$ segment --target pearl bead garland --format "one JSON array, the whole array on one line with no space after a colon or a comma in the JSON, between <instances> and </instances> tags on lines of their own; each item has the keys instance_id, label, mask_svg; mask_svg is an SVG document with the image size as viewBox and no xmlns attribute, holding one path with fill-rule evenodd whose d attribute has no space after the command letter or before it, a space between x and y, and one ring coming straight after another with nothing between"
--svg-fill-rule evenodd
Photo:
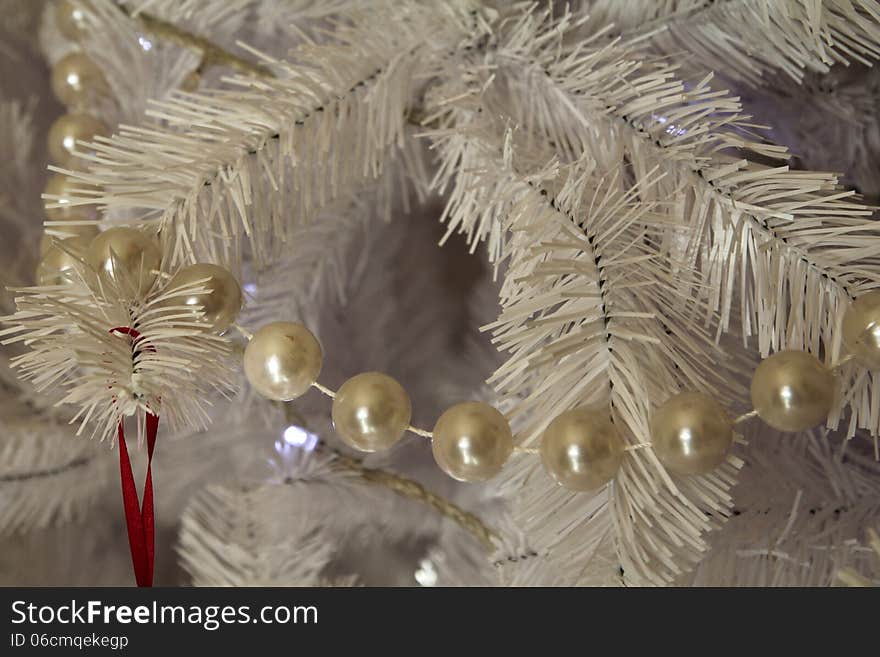
<instances>
[{"instance_id":1,"label":"pearl bead garland","mask_svg":"<svg viewBox=\"0 0 880 657\"><path fill-rule=\"evenodd\" d=\"M289 322L275 322L264 326L257 331L250 340L245 350L243 360L244 372L249 382L261 395L276 401L290 401L304 394L316 381L323 363L323 354L319 343L312 333L302 324Z\"/></svg>"},{"instance_id":2,"label":"pearl bead garland","mask_svg":"<svg viewBox=\"0 0 880 657\"><path fill-rule=\"evenodd\" d=\"M331 415L334 427L341 439L349 446L364 452L374 452L390 448L402 437L410 422L412 410L410 399L403 387L391 377L377 372L367 372L352 377L341 386L333 400Z\"/></svg>"},{"instance_id":3,"label":"pearl bead garland","mask_svg":"<svg viewBox=\"0 0 880 657\"><path fill-rule=\"evenodd\" d=\"M105 100L111 90L99 66L83 52L75 48L53 64L49 83L57 98L67 107L68 113L58 118L51 126L47 136L47 148L50 161L57 166L70 169L78 163L73 153L79 142L89 142L98 136L109 137L112 131L103 121L85 112L85 108ZM94 237L98 230L91 223L98 219L97 208L85 205L73 206L66 205L69 188L86 189L90 186L79 181L71 182L64 174L56 173L51 175L43 194L59 198L48 199L49 204L59 203L59 207L46 209L46 215L58 237ZM94 20L94 7L91 0L55 0L53 8L56 27L63 37L78 47ZM193 71L181 83L182 90L193 91L200 85L199 71ZM42 253L50 247L44 234ZM61 227L56 223L70 221L70 226ZM228 299L230 308L234 301ZM226 320L218 317L217 322Z\"/></svg>"},{"instance_id":4,"label":"pearl bead garland","mask_svg":"<svg viewBox=\"0 0 880 657\"><path fill-rule=\"evenodd\" d=\"M60 207L46 208L45 212L48 220L55 222L71 222L71 230L75 226L74 222L94 222L98 216L97 211L93 206L75 205L70 205L71 190L87 187L73 180L66 175L58 173L53 173L49 177L44 190L44 194L59 198L48 201L48 203L57 203Z\"/></svg>"},{"instance_id":5,"label":"pearl bead garland","mask_svg":"<svg viewBox=\"0 0 880 657\"><path fill-rule=\"evenodd\" d=\"M842 338L845 346L859 363L865 367L875 371L880 370L880 291L872 291L860 297L853 302L844 315L842 326Z\"/></svg>"},{"instance_id":6,"label":"pearl bead garland","mask_svg":"<svg viewBox=\"0 0 880 657\"><path fill-rule=\"evenodd\" d=\"M52 125L48 133L47 142L50 160L59 167L70 168L77 158L74 154L78 142L85 142L92 141L97 136L110 136L110 130L103 122L89 115L76 113L62 115Z\"/></svg>"},{"instance_id":7,"label":"pearl bead garland","mask_svg":"<svg viewBox=\"0 0 880 657\"><path fill-rule=\"evenodd\" d=\"M160 304L164 306L181 306L191 308L194 314L201 312L203 317L212 327L214 331L221 332L225 330L234 322L240 311L243 301L242 291L238 282L227 269L213 264L199 263L182 268L174 275L168 284L169 296ZM195 289L200 287L204 288L205 292L185 291ZM173 294L173 290L185 290L181 293Z\"/></svg>"},{"instance_id":8,"label":"pearl bead garland","mask_svg":"<svg viewBox=\"0 0 880 657\"><path fill-rule=\"evenodd\" d=\"M445 411L438 420L433 430L432 449L435 460L442 470L455 479L466 482L484 481L498 474L513 451L513 440L511 430L505 417L493 407L483 403L470 401L457 404Z\"/></svg>"},{"instance_id":9,"label":"pearl bead garland","mask_svg":"<svg viewBox=\"0 0 880 657\"><path fill-rule=\"evenodd\" d=\"M587 491L596 489L613 479L621 465L624 453L624 443L606 409L579 408L562 414L552 421L542 436L540 454L543 466L557 483L566 488L576 491Z\"/></svg>"},{"instance_id":10,"label":"pearl bead garland","mask_svg":"<svg viewBox=\"0 0 880 657\"><path fill-rule=\"evenodd\" d=\"M732 420L722 406L710 397L696 392L683 392L674 396L661 405L655 412L651 422L652 443L655 453L666 468L678 474L686 475L703 474L710 472L722 463L734 439L734 429Z\"/></svg>"},{"instance_id":11,"label":"pearl bead garland","mask_svg":"<svg viewBox=\"0 0 880 657\"><path fill-rule=\"evenodd\" d=\"M108 91L107 83L100 69L91 59L81 52L72 52L60 59L53 67L50 81L52 90L61 103L69 107L79 108L97 100L106 95Z\"/></svg>"},{"instance_id":12,"label":"pearl bead garland","mask_svg":"<svg viewBox=\"0 0 880 657\"><path fill-rule=\"evenodd\" d=\"M627 445L615 426L612 413L594 408L577 408L563 413L550 422L542 436L540 449L516 447L508 422L500 412L483 402L462 402L443 412L431 432L408 425L412 407L403 388L389 376L373 372L351 377L337 393L316 382L322 356L319 345L315 355L280 368L288 378L298 381L296 397L312 386L333 399L333 423L343 442L360 451L373 452L394 445L405 430L430 439L435 460L442 470L459 481L484 481L498 474L512 453L540 454L545 471L560 485L575 492L597 489L615 478L627 451L651 447L662 464L676 476L705 475L722 464L736 438L735 426L755 415L781 431L801 431L822 422L832 409L835 392L835 367L827 367L809 353L800 351L782 351L764 360L754 373L751 388L753 410L735 419L715 400L699 392L679 392L658 407L650 420L650 443ZM880 323L880 291L854 303L844 318L845 342L859 363L880 365L880 338L874 343L866 339ZM264 392L263 374L268 368L266 357L253 350L248 364L248 347L245 362L245 374L257 391L273 400L281 397ZM302 347L294 344L278 347L268 358L286 358ZM313 341L318 342L304 327L300 327ZM256 340L272 323L252 337Z\"/></svg>"},{"instance_id":13,"label":"pearl bead garland","mask_svg":"<svg viewBox=\"0 0 880 657\"><path fill-rule=\"evenodd\" d=\"M147 234L137 229L125 227L114 227L98 234L91 242L86 253L86 261L106 283L115 283L126 296L139 297L147 293L154 284L161 261L161 254L157 245Z\"/></svg>"},{"instance_id":14,"label":"pearl bead garland","mask_svg":"<svg viewBox=\"0 0 880 657\"><path fill-rule=\"evenodd\" d=\"M51 70L50 84L55 95L69 111L54 121L47 134L47 147L49 159L53 164L69 169L75 167L78 158L73 154L79 142L90 142L97 136L108 136L112 133L105 122L83 111L88 105L104 98L109 90L103 74L98 66L82 52L74 50L55 62ZM97 208L86 205L71 206L69 198L71 189L87 190L90 185L72 180L62 173L52 173L47 183L43 194L57 198L47 199L46 204L59 204L54 208L45 208L47 220L58 236L65 239L66 247L76 244L78 250L88 257L89 241L96 237L98 230L94 223L98 218ZM56 0L53 8L57 27L65 39L78 43L84 35L89 23L90 0ZM66 280L51 273L60 271L59 266L63 260L69 265L70 254L54 246L44 233L41 249L43 257L37 268L37 282L52 280L57 284ZM74 243L70 238L79 238Z\"/></svg>"},{"instance_id":15,"label":"pearl bead garland","mask_svg":"<svg viewBox=\"0 0 880 657\"><path fill-rule=\"evenodd\" d=\"M53 243L49 242L37 268L36 277L37 284L41 286L48 286L69 284L76 279L76 268L82 261L90 243L89 239L82 237L73 237Z\"/></svg>"},{"instance_id":16,"label":"pearl bead garland","mask_svg":"<svg viewBox=\"0 0 880 657\"><path fill-rule=\"evenodd\" d=\"M809 353L801 351L781 351L766 359L756 368L751 387L751 399L758 416L769 425L781 431L794 432L806 430L823 422L832 408L835 392L835 382L833 374L817 359Z\"/></svg>"},{"instance_id":17,"label":"pearl bead garland","mask_svg":"<svg viewBox=\"0 0 880 657\"><path fill-rule=\"evenodd\" d=\"M55 16L56 26L63 36L72 41L77 41L84 35L87 25L88 4L84 0L58 0L55 5Z\"/></svg>"}]
</instances>

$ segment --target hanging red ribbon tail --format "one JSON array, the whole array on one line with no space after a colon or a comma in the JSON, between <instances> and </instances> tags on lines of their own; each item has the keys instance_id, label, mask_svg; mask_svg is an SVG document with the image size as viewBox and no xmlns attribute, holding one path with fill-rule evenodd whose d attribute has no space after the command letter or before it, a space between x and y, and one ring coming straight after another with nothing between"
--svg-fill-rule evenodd
<instances>
[{"instance_id":1,"label":"hanging red ribbon tail","mask_svg":"<svg viewBox=\"0 0 880 657\"><path fill-rule=\"evenodd\" d=\"M155 537L155 525L151 465L158 429L159 417L149 413L146 418L146 424L148 455L148 460L144 492L144 497L141 511L141 515L144 532L147 554L148 578L148 585L152 587L154 572Z\"/></svg>"},{"instance_id":2,"label":"hanging red ribbon tail","mask_svg":"<svg viewBox=\"0 0 880 657\"><path fill-rule=\"evenodd\" d=\"M142 504L139 509L138 497L126 443L122 421L118 426L121 484L124 509L132 561L136 582L139 587L151 587L153 583L155 547L155 522L153 502L153 491L151 465L158 428L159 417L148 413L146 421L148 456L148 462Z\"/></svg>"},{"instance_id":3,"label":"hanging red ribbon tail","mask_svg":"<svg viewBox=\"0 0 880 657\"><path fill-rule=\"evenodd\" d=\"M154 572L155 540L155 524L153 490L151 466L158 429L159 417L151 413L146 414L146 435L148 459L142 502L140 506L125 437L123 421L118 424L118 437L120 460L120 474L123 503L132 561L136 582L139 587L152 587ZM111 333L120 333L129 335L134 345L140 337L140 333L130 327L119 327L111 329ZM146 350L155 350L152 346L147 345Z\"/></svg>"}]
</instances>

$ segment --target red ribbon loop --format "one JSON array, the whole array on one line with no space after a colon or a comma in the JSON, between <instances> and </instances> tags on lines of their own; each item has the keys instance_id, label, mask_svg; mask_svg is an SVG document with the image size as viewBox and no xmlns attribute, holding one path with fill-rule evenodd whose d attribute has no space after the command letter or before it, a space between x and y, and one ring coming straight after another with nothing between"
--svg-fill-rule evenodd
<instances>
[{"instance_id":1,"label":"red ribbon loop","mask_svg":"<svg viewBox=\"0 0 880 657\"><path fill-rule=\"evenodd\" d=\"M138 587L151 587L153 583L155 544L155 523L151 466L159 422L158 416L147 413L146 422L148 460L142 504L139 509L138 497L126 443L122 421L118 426L121 484L124 509L133 567Z\"/></svg>"},{"instance_id":2,"label":"red ribbon loop","mask_svg":"<svg viewBox=\"0 0 880 657\"><path fill-rule=\"evenodd\" d=\"M123 421L121 419L117 427L120 459L120 472L123 503L132 561L136 582L139 587L152 587L154 572L155 540L155 524L153 490L151 466L158 429L159 417L151 413L146 414L146 434L148 458L142 503L139 508L138 497L124 433ZM119 327L111 329L111 333L122 333L128 335L134 345L140 337L139 331L129 327ZM149 344L145 349L154 350Z\"/></svg>"}]
</instances>

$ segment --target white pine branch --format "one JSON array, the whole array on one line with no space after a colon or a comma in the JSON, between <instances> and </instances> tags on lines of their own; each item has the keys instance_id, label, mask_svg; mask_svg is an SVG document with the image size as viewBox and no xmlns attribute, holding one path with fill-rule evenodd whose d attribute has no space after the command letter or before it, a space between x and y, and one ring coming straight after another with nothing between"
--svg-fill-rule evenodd
<instances>
[{"instance_id":1,"label":"white pine branch","mask_svg":"<svg viewBox=\"0 0 880 657\"><path fill-rule=\"evenodd\" d=\"M308 515L295 515L289 507L294 497L283 487L270 487L251 490L243 488L212 486L194 499L182 516L179 552L182 566L191 576L195 586L314 586L332 554L334 544L315 527L310 526L311 510ZM279 518L287 518L288 522L278 522Z\"/></svg>"},{"instance_id":2,"label":"white pine branch","mask_svg":"<svg viewBox=\"0 0 880 657\"><path fill-rule=\"evenodd\" d=\"M724 399L735 399L739 390L719 378L723 354L682 319L670 273L649 245L657 239L644 229L650 222L651 206L634 202L653 181L639 181L629 193L618 191L614 177L582 203L577 199L579 179L573 177L548 204L546 197L531 189L526 201L511 210L510 229L522 243L512 256L506 281L514 281L502 294L503 312L493 326L496 342L513 356L492 376L492 383L517 403L515 415L528 441L534 441L550 419L569 408L586 403L611 404L612 412L631 446L650 442L648 423L654 406L679 389L699 389ZM610 513L614 519L620 560L628 581L662 583L697 561L707 546L702 535L717 524L707 517L706 510L723 519L732 501L728 492L735 470L728 465L707 476L672 481L649 449L630 452L610 491ZM583 233L571 219L583 216ZM595 524L591 513L585 517L587 526ZM564 552L559 556L570 563L571 554ZM548 206L542 212L536 200ZM562 531L554 538L567 537Z\"/></svg>"},{"instance_id":3,"label":"white pine branch","mask_svg":"<svg viewBox=\"0 0 880 657\"><path fill-rule=\"evenodd\" d=\"M806 349L832 362L841 358L838 325L847 303L880 283L880 233L871 211L838 187L835 175L760 164L755 156L777 159L788 155L784 149L754 138L737 99L710 87L708 78L691 87L675 77L673 69L633 59L615 43L601 47L588 42L567 49L561 45L567 27L574 29L578 23L569 17L547 24L541 15L526 15L509 27L507 40L498 46L493 73L504 94L494 107L505 107L509 115L561 155L588 152L609 168L632 166L637 176L657 167L666 176L655 188L673 222L665 245L671 257L703 272L703 282L688 292L707 305L709 323L719 316L718 330L729 330L735 306L739 306L744 341L755 334L760 355L784 348ZM880 427L868 421L874 406L862 404L854 410L859 425L876 433ZM873 399L861 389L843 399ZM839 411L829 421L834 427Z\"/></svg>"},{"instance_id":4,"label":"white pine branch","mask_svg":"<svg viewBox=\"0 0 880 657\"><path fill-rule=\"evenodd\" d=\"M298 223L291 228L290 244L277 261L256 268L246 278L259 282L247 291L250 298L241 321L244 325L259 326L269 321L288 320L306 320L309 325L318 327L317 318L326 306L347 305L351 285L358 280L373 252L367 247L375 241L371 236L377 231L378 222L391 223L393 215L410 212L414 203L420 204L425 201L427 182L426 164L421 142L408 136L389 161L379 178L323 208L311 223Z\"/></svg>"},{"instance_id":5,"label":"white pine branch","mask_svg":"<svg viewBox=\"0 0 880 657\"><path fill-rule=\"evenodd\" d=\"M199 66L200 54L196 51L159 39L143 30L139 23L125 14L114 0L89 0L85 14L87 28L79 42L71 42L59 32L55 20L55 10L51 3L47 4L41 29L41 45L50 66L69 52L82 52L99 67L108 90L89 99L88 113L99 116L104 123L112 128L121 123L141 122L150 99L161 99L177 88ZM227 14L205 12L198 28L213 34L227 34L241 25L242 15L235 15L236 20L224 20Z\"/></svg>"},{"instance_id":6,"label":"white pine branch","mask_svg":"<svg viewBox=\"0 0 880 657\"><path fill-rule=\"evenodd\" d=\"M451 127L429 133L446 158L437 180L455 185L447 208L451 223L477 241L481 235L509 236L497 248L507 267L501 294L503 311L491 325L497 347L512 354L489 380L501 394L524 445L534 443L548 423L561 412L586 403L610 404L631 445L649 442L648 422L653 406L680 389L700 389L723 399L736 399L744 393L725 372L724 355L700 324L707 309L690 300L676 281L696 274L668 259L662 249L663 236L675 220L662 212L656 188L662 177L655 171L638 178L617 168L604 174L589 152L572 165L532 165L539 153L526 134L519 141L511 130L501 134L475 103L485 85L477 85L472 93L437 92L440 123ZM563 565L569 582L580 581L590 556L605 549L612 530L611 516L627 581L666 583L699 560L706 544L703 534L717 525L705 512L722 519L731 504L729 490L738 460L706 477L673 481L649 450L633 450L611 490L592 496L590 513L583 511L588 496L560 492L531 465L512 464L502 476L537 549ZM481 225L470 210L478 206L486 219ZM538 506L557 509L553 515L535 513ZM461 165L463 148L471 152L467 167ZM521 143L526 155L520 155L514 143Z\"/></svg>"},{"instance_id":7,"label":"white pine branch","mask_svg":"<svg viewBox=\"0 0 880 657\"><path fill-rule=\"evenodd\" d=\"M159 219L174 237L173 257L186 260L205 253L220 261L236 260L243 239L247 240L258 265L276 260L287 246L293 225L308 223L324 205L380 174L392 146L402 140L406 110L415 87L414 65L437 48L452 47L463 35L460 18L454 11L427 11L413 3L381 3L347 15L347 22L338 24L332 43L301 46L290 61L264 58L279 77L256 80L239 76L228 81L236 90L177 95L155 106L151 113L167 127L121 127L118 135L95 144L90 173L74 174L79 180L99 186L103 191L80 196L71 203L98 203L110 209L137 210L141 219Z\"/></svg>"},{"instance_id":8,"label":"white pine branch","mask_svg":"<svg viewBox=\"0 0 880 657\"><path fill-rule=\"evenodd\" d=\"M229 339L213 334L209 325L191 308L166 304L168 299L179 295L205 293L206 280L171 288L167 278L160 277L145 300L132 303L130 290L141 288L138 281L133 281L118 267L113 280L97 276L84 262L79 262L68 284L17 289L16 313L1 320L10 326L0 332L3 344L25 343L30 349L11 360L23 379L30 381L38 391L64 391L56 404L79 408L70 423L79 422L78 434L91 424L91 437L115 439L116 427L129 416L137 416L139 436L143 436L143 419L146 413L160 414L172 431L207 426L211 393L228 394L231 389L232 351ZM133 327L139 334L135 340L112 330Z\"/></svg>"},{"instance_id":9,"label":"white pine branch","mask_svg":"<svg viewBox=\"0 0 880 657\"><path fill-rule=\"evenodd\" d=\"M875 0L721 0L714 2L702 0L673 0L662 2L610 2L600 0L589 7L591 15L616 22L624 39L631 40L650 38L651 46L670 54L689 53L689 66L704 71L714 71L729 78L757 86L764 85L778 72L800 83L808 72L827 73L833 65L856 63L870 65L880 58L880 4Z\"/></svg>"},{"instance_id":10,"label":"white pine branch","mask_svg":"<svg viewBox=\"0 0 880 657\"><path fill-rule=\"evenodd\" d=\"M788 436L763 429L749 431L750 443L748 464L743 468L737 489L735 514L713 538L711 551L690 577L680 580L680 584L716 586L831 586L841 568L870 572L875 567L873 551L861 541L865 530L876 525L880 507L880 466L872 459L859 455L857 449L849 449L842 459L839 444L835 444L825 432L817 430L804 435Z\"/></svg>"},{"instance_id":11,"label":"white pine branch","mask_svg":"<svg viewBox=\"0 0 880 657\"><path fill-rule=\"evenodd\" d=\"M183 514L178 550L182 564L198 586L306 586L323 583L325 567L340 556L340 549L346 540L363 541L368 534L373 541L388 536L387 525L395 523L396 495L384 487L366 483L351 471L334 465L335 455L294 448L279 442L273 465L275 476L260 484L218 485L210 486L196 496Z\"/></svg>"},{"instance_id":12,"label":"white pine branch","mask_svg":"<svg viewBox=\"0 0 880 657\"><path fill-rule=\"evenodd\" d=\"M0 480L0 534L30 531L83 518L104 493L110 480L110 470L94 444L75 440L65 422L50 409L41 405L41 397L27 393L26 385L15 378L4 362L0 368Z\"/></svg>"},{"instance_id":13,"label":"white pine branch","mask_svg":"<svg viewBox=\"0 0 880 657\"><path fill-rule=\"evenodd\" d=\"M578 0L569 5L589 15L590 21L583 27L589 34L599 29L607 29L615 36L636 37L654 34L658 31L662 31L667 24L676 19L683 19L697 15L700 11L706 9L711 3L706 0L628 0L624 3L617 0Z\"/></svg>"}]
</instances>

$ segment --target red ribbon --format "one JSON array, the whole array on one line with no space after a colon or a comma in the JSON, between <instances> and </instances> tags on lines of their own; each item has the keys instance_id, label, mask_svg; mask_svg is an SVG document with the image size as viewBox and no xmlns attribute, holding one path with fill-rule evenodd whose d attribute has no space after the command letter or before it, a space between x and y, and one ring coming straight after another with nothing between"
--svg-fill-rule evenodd
<instances>
[{"instance_id":1,"label":"red ribbon","mask_svg":"<svg viewBox=\"0 0 880 657\"><path fill-rule=\"evenodd\" d=\"M121 484L124 509L132 561L136 582L139 587L151 587L153 583L155 545L155 524L151 465L158 427L159 417L152 414L147 414L146 421L148 460L142 505L139 509L137 490L127 449L123 426L121 420L118 427Z\"/></svg>"},{"instance_id":2,"label":"red ribbon","mask_svg":"<svg viewBox=\"0 0 880 657\"><path fill-rule=\"evenodd\" d=\"M124 433L123 420L119 422L117 431L119 444L121 484L124 510L132 561L136 582L139 587L153 587L155 544L155 523L151 466L158 429L159 417L151 413L146 414L146 434L148 458L142 505L139 506L138 497ZM132 340L133 348L140 336L139 332L129 327L117 327L109 332L127 334ZM154 350L149 344L145 349Z\"/></svg>"}]
</instances>

